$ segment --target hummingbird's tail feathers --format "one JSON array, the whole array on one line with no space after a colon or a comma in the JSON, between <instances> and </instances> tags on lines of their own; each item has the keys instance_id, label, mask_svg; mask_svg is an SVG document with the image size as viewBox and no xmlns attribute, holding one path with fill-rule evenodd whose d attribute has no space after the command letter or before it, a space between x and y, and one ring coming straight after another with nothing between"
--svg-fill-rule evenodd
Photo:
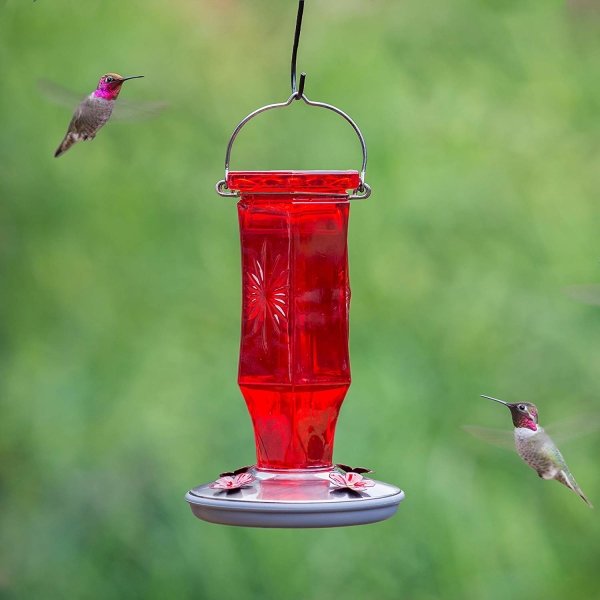
<instances>
[{"instance_id":1,"label":"hummingbird's tail feathers","mask_svg":"<svg viewBox=\"0 0 600 600\"><path fill-rule=\"evenodd\" d=\"M593 505L581 490L582 489L578 489L578 494L589 507L590 508L594 508Z\"/></svg>"},{"instance_id":2,"label":"hummingbird's tail feathers","mask_svg":"<svg viewBox=\"0 0 600 600\"><path fill-rule=\"evenodd\" d=\"M569 488L581 497L584 502L591 508L593 508L593 505L585 495L573 477L570 472L563 470L557 473L555 479L564 485Z\"/></svg>"},{"instance_id":3,"label":"hummingbird's tail feathers","mask_svg":"<svg viewBox=\"0 0 600 600\"><path fill-rule=\"evenodd\" d=\"M583 501L591 508L593 508L592 504L576 483L573 489L574 492L578 494Z\"/></svg>"},{"instance_id":4,"label":"hummingbird's tail feathers","mask_svg":"<svg viewBox=\"0 0 600 600\"><path fill-rule=\"evenodd\" d=\"M79 139L70 132L65 135L63 140L55 152L54 157L58 157L67 151L67 150Z\"/></svg>"}]
</instances>

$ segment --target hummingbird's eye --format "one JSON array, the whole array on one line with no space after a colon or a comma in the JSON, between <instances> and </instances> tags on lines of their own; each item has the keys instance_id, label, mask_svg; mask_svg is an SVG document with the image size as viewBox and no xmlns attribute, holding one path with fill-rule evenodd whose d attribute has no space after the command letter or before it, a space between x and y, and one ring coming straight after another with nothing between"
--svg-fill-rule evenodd
<instances>
[{"instance_id":1,"label":"hummingbird's eye","mask_svg":"<svg viewBox=\"0 0 600 600\"><path fill-rule=\"evenodd\" d=\"M105 82L110 83L114 81L114 78L110 76L108 76L105 78Z\"/></svg>"},{"instance_id":2,"label":"hummingbird's eye","mask_svg":"<svg viewBox=\"0 0 600 600\"><path fill-rule=\"evenodd\" d=\"M526 409L525 405L521 404L519 406L518 404L518 409L522 411L525 411Z\"/></svg>"}]
</instances>

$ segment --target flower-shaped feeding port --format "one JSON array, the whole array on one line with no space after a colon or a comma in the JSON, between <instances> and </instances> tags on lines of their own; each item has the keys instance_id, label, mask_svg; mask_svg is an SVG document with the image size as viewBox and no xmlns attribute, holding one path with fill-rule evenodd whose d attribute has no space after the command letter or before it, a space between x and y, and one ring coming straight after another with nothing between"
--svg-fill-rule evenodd
<instances>
[{"instance_id":1,"label":"flower-shaped feeding port","mask_svg":"<svg viewBox=\"0 0 600 600\"><path fill-rule=\"evenodd\" d=\"M353 467L339 463L334 466L339 470L329 474L330 483L333 487L332 494L341 493L345 492L356 497L363 497L367 488L375 487L375 481L365 477L363 474L372 472L372 470L364 467Z\"/></svg>"},{"instance_id":2,"label":"flower-shaped feeding port","mask_svg":"<svg viewBox=\"0 0 600 600\"><path fill-rule=\"evenodd\" d=\"M333 487L335 492L342 491L347 491L355 493L365 492L369 488L375 486L375 482L372 480L365 477L359 473L353 472L352 471L343 473L333 472L329 474L329 478Z\"/></svg>"},{"instance_id":3,"label":"flower-shaped feeding port","mask_svg":"<svg viewBox=\"0 0 600 600\"><path fill-rule=\"evenodd\" d=\"M244 468L231 472L221 473L218 479L217 479L208 485L212 489L223 491L229 493L239 492L241 489L251 487L256 478L253 475L247 472L250 467L244 467Z\"/></svg>"}]
</instances>

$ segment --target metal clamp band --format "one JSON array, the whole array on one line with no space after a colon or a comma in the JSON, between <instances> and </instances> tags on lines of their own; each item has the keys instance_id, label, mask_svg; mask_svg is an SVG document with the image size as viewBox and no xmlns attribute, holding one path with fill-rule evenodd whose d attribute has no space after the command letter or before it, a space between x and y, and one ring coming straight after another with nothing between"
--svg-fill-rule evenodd
<instances>
[{"instance_id":1,"label":"metal clamp band","mask_svg":"<svg viewBox=\"0 0 600 600\"><path fill-rule=\"evenodd\" d=\"M344 118L351 126L357 135L361 146L363 159L360 174L360 186L349 195L349 199L365 199L369 197L371 193L371 189L365 181L365 177L367 162L367 147L363 136L359 128L350 116L335 106L326 103L311 101L303 94L299 96L296 91L284 102L267 105L260 108L252 112L241 121L234 130L227 145L225 161L225 179L219 181L216 185L216 190L218 194L224 197L235 197L240 196L238 192L230 190L227 186L227 178L230 168L231 153L233 144L239 133L246 123L256 116L269 110L286 107L290 105L294 100L302 100L308 105L330 110Z\"/></svg>"}]
</instances>

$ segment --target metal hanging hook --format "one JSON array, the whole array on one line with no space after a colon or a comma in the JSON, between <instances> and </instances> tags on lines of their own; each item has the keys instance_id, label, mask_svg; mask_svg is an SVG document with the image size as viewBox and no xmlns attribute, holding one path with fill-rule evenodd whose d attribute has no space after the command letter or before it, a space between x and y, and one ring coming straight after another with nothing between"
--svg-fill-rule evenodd
<instances>
[{"instance_id":1,"label":"metal hanging hook","mask_svg":"<svg viewBox=\"0 0 600 600\"><path fill-rule=\"evenodd\" d=\"M371 188L365 181L367 161L367 147L361 131L350 116L335 106L326 103L309 100L304 94L306 73L302 72L298 83L296 77L296 69L297 55L305 0L299 0L292 52L291 63L291 84L292 92L287 101L267 105L257 109L245 117L235 128L228 142L225 159L225 178L216 184L216 190L219 195L226 197L238 197L240 192L228 189L227 182L230 166L231 153L234 142L243 126L256 116L269 110L287 107L297 100L302 100L309 106L327 109L341 116L351 125L359 140L362 152L362 161L359 186L348 195L348 199L364 199L369 197L371 193Z\"/></svg>"},{"instance_id":2,"label":"metal hanging hook","mask_svg":"<svg viewBox=\"0 0 600 600\"><path fill-rule=\"evenodd\" d=\"M293 44L291 62L291 86L292 94L296 100L301 99L304 92L304 88L306 76L306 73L301 72L299 84L297 87L296 74L297 67L296 69L298 47L301 30L304 7L304 0L299 0L297 16Z\"/></svg>"},{"instance_id":3,"label":"metal hanging hook","mask_svg":"<svg viewBox=\"0 0 600 600\"><path fill-rule=\"evenodd\" d=\"M367 149L365 141L361 131L358 126L350 116L335 106L326 103L313 101L309 100L306 96L303 95L299 98L309 106L327 109L337 114L346 120L354 130L360 142L362 153L362 163L360 173L360 185L353 193L349 195L349 199L364 199L369 197L371 193L371 189L365 181L366 168L367 164ZM298 99L293 92L287 100L288 101L267 105L257 109L245 117L235 128L229 140L226 151L225 162L225 178L217 183L216 190L219 195L227 197L234 197L239 195L237 192L229 190L227 186L227 178L229 173L232 148L235 141L242 128L251 120L258 115L267 111L287 107Z\"/></svg>"}]
</instances>

